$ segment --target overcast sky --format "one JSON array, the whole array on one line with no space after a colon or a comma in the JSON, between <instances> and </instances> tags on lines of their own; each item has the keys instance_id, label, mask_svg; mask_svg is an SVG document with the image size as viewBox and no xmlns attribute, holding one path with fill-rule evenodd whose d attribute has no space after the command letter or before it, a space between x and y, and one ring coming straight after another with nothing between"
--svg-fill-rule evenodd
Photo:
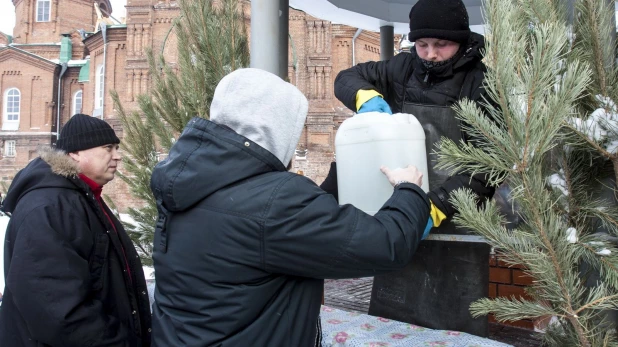
<instances>
[{"instance_id":1,"label":"overcast sky","mask_svg":"<svg viewBox=\"0 0 618 347\"><path fill-rule=\"evenodd\" d=\"M11 0L0 0L0 31L12 35L13 29L15 25L15 9ZM125 10L126 0L110 0L113 10L112 15L120 21L120 17L125 17Z\"/></svg>"}]
</instances>

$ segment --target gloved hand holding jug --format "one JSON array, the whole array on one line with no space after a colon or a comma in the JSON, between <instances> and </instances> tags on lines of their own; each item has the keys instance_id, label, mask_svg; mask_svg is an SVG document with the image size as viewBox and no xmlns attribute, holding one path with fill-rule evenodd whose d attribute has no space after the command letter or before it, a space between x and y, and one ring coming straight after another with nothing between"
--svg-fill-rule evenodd
<instances>
[{"instance_id":1,"label":"gloved hand holding jug","mask_svg":"<svg viewBox=\"0 0 618 347\"><path fill-rule=\"evenodd\" d=\"M374 90L360 90L357 92L356 99L357 113L378 112L392 114L391 108L388 104L383 98L383 96Z\"/></svg>"}]
</instances>

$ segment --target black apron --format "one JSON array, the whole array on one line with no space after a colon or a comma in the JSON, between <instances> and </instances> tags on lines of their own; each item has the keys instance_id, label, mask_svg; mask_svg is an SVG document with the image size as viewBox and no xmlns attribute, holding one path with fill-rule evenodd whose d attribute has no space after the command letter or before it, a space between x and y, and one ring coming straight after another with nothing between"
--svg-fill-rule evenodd
<instances>
[{"instance_id":1,"label":"black apron","mask_svg":"<svg viewBox=\"0 0 618 347\"><path fill-rule=\"evenodd\" d=\"M484 337L488 336L488 317L473 319L469 312L469 307L472 302L488 296L490 246L479 236L471 235L465 230L456 227L449 219L433 230L427 240L421 242L411 262L403 270L374 278L369 314L411 323L433 329L461 331ZM446 137L458 143L462 138L461 125L453 109L447 106L422 105L405 103L402 112L414 115L423 126L426 137L426 149L428 153L428 175L430 190L440 186L448 177L447 172L436 168L437 156L432 153L442 137Z\"/></svg>"}]
</instances>

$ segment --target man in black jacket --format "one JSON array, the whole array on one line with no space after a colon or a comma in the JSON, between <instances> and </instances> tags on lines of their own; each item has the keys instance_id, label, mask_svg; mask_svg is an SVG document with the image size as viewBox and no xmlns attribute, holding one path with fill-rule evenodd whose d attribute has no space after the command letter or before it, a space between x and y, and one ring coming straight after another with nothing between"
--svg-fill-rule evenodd
<instances>
[{"instance_id":1,"label":"man in black jacket","mask_svg":"<svg viewBox=\"0 0 618 347\"><path fill-rule=\"evenodd\" d=\"M4 201L3 211L12 214L5 237L5 266L6 286L0 314L0 346L150 346L151 322L146 285L140 260L131 241L120 223L101 198L102 187L114 178L121 157L118 151L119 138L105 121L77 113L63 127L56 149L43 149L38 157L16 175Z\"/></svg>"},{"instance_id":2,"label":"man in black jacket","mask_svg":"<svg viewBox=\"0 0 618 347\"><path fill-rule=\"evenodd\" d=\"M480 204L493 196L495 188L487 183L486 175L461 172L454 175L437 168L436 146L442 138L448 138L457 143L461 141L477 141L468 135L451 106L465 98L475 101L482 109L489 100L483 87L485 67L482 62L483 36L470 31L467 10L461 0L419 0L410 11L410 32L407 39L416 42L410 53L401 53L386 61L364 63L340 72L335 81L335 96L352 110L360 112L410 113L417 118L425 130L428 159L429 196L431 203L431 213L425 230L434 234L466 234L451 222L456 211L451 201L452 193L459 189L470 189L478 195ZM486 335L486 325L478 329L469 325L475 323L468 311L470 302L487 295L487 284L471 289L466 283L487 281L488 256L489 250L477 245L427 241L420 246L415 259L405 271L375 279L370 313L407 321L432 328L461 330L481 335ZM410 296L404 308L377 296L383 285L387 288L399 280L407 282L407 291ZM333 166L322 187L332 193L336 192L336 172ZM390 309L376 309L383 304ZM463 273L467 276L456 276Z\"/></svg>"},{"instance_id":3,"label":"man in black jacket","mask_svg":"<svg viewBox=\"0 0 618 347\"><path fill-rule=\"evenodd\" d=\"M242 69L229 74L217 86L210 110L210 121L197 117L190 121L164 161L153 170L151 185L159 210L153 255L156 278L155 301L153 311L153 346L316 346L320 343L319 314L324 278L345 278L374 275L400 269L408 263L422 237L429 211L429 201L420 187L422 176L416 168L382 170L395 189L392 196L373 217L349 205L339 206L335 199L306 178L287 171L303 128L308 109L307 100L298 89L274 75L258 69Z\"/></svg>"},{"instance_id":4,"label":"man in black jacket","mask_svg":"<svg viewBox=\"0 0 618 347\"><path fill-rule=\"evenodd\" d=\"M335 81L335 96L353 111L362 112L380 111L390 113L404 112L415 115L424 127L427 137L427 149L430 153L441 137L446 136L457 142L461 139L472 140L462 129L451 106L465 98L475 101L482 107L487 98L483 85L485 67L482 62L483 36L469 31L467 10L461 0L419 0L410 13L410 32L407 39L416 42L410 53L401 53L387 61L364 63L340 72ZM435 168L436 156L430 155L432 165L429 176L431 202L435 205L432 217L440 216L433 221L435 226L454 215L455 211L449 199L452 191L462 188L472 189L483 200L493 197L494 188L486 184L484 175L471 176L465 173L451 176ZM334 182L328 188L334 193Z\"/></svg>"}]
</instances>

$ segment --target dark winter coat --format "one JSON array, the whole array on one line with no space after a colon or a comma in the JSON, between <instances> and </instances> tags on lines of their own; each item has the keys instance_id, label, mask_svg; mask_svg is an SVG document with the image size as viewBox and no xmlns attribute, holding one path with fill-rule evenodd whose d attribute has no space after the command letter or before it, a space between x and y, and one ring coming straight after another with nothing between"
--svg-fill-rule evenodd
<instances>
[{"instance_id":1,"label":"dark winter coat","mask_svg":"<svg viewBox=\"0 0 618 347\"><path fill-rule=\"evenodd\" d=\"M318 335L318 318L324 278L344 278L376 275L401 268L409 262L421 238L428 216L429 200L418 186L408 183L400 185L378 213L372 217L349 205L340 207L335 199L305 177L288 172L281 162L268 151L233 131L206 120L196 118L189 123L166 159L157 166L153 173L151 185L160 209L160 217L156 231L153 258L157 278L153 316L153 346L315 346Z\"/></svg>"},{"instance_id":2,"label":"dark winter coat","mask_svg":"<svg viewBox=\"0 0 618 347\"><path fill-rule=\"evenodd\" d=\"M4 201L4 211L13 213L6 232L4 259L6 282L3 304L0 310L0 346L149 346L151 322L146 285L140 261L132 244L120 223L105 205L105 210L114 222L112 226L86 183L77 177L77 168L70 158L61 152L47 150L17 174ZM131 277L127 273L122 248L125 252Z\"/></svg>"},{"instance_id":3,"label":"dark winter coat","mask_svg":"<svg viewBox=\"0 0 618 347\"><path fill-rule=\"evenodd\" d=\"M488 98L482 85L486 69L482 61L481 51L484 47L484 37L472 32L467 46L462 49L452 63L429 70L423 65L414 48L408 53L401 53L386 61L363 63L342 71L337 76L334 89L336 97L350 109L356 112L356 95L359 90L375 90L382 94L394 113L402 112L404 103L412 103L426 105L449 106L464 98L476 101L482 107ZM452 191L462 188L468 188L477 193L482 200L493 196L495 190L487 185L485 175L475 175L472 179L466 174L459 174L451 177L440 187L429 193L431 200L448 216L452 216L456 211L447 199L438 197L448 197ZM336 172L331 170L324 186L328 191L333 192L336 187ZM462 128L462 134L465 140L475 140L467 135Z\"/></svg>"},{"instance_id":4,"label":"dark winter coat","mask_svg":"<svg viewBox=\"0 0 618 347\"><path fill-rule=\"evenodd\" d=\"M486 69L482 61L481 51L484 47L484 37L472 32L467 46L462 48L459 58L454 60L451 64L427 70L413 48L410 53L401 53L386 61L370 62L359 64L351 68L341 71L336 78L334 91L337 98L351 110L356 111L356 93L360 90L375 90L382 94L394 113L401 112L404 102L408 102L427 105L449 106L464 98L479 102L486 96L482 84Z\"/></svg>"}]
</instances>

